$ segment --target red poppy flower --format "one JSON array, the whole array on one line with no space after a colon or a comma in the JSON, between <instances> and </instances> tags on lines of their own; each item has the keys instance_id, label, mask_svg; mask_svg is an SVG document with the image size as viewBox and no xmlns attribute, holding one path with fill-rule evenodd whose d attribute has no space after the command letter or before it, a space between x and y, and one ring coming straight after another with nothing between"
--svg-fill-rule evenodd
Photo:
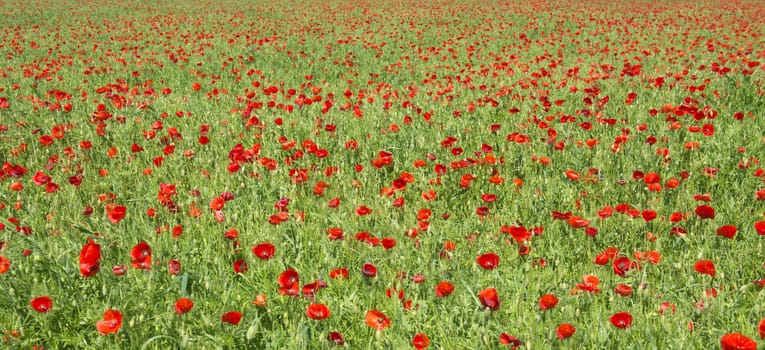
<instances>
[{"instance_id":1,"label":"red poppy flower","mask_svg":"<svg viewBox=\"0 0 765 350\"><path fill-rule=\"evenodd\" d=\"M382 330L390 326L390 320L383 312L376 310L371 310L366 313L365 318L365 322L371 327L377 330Z\"/></svg>"},{"instance_id":2,"label":"red poppy flower","mask_svg":"<svg viewBox=\"0 0 765 350\"><path fill-rule=\"evenodd\" d=\"M586 275L582 277L583 283L576 285L578 290L584 291L592 293L597 293L601 290L598 288L599 282L598 276L593 275Z\"/></svg>"},{"instance_id":3,"label":"red poppy flower","mask_svg":"<svg viewBox=\"0 0 765 350\"><path fill-rule=\"evenodd\" d=\"M413 338L412 340L412 344L417 350L421 350L426 348L430 345L430 341L427 335L423 333L416 333Z\"/></svg>"},{"instance_id":4,"label":"red poppy flower","mask_svg":"<svg viewBox=\"0 0 765 350\"><path fill-rule=\"evenodd\" d=\"M418 210L417 215L417 220L420 221L429 221L432 215L432 210L431 210L427 208L423 208Z\"/></svg>"},{"instance_id":5,"label":"red poppy flower","mask_svg":"<svg viewBox=\"0 0 765 350\"><path fill-rule=\"evenodd\" d=\"M118 223L125 217L126 213L126 207L121 205L115 206L116 205L107 204L105 207L109 221L114 224Z\"/></svg>"},{"instance_id":6,"label":"red poppy flower","mask_svg":"<svg viewBox=\"0 0 765 350\"><path fill-rule=\"evenodd\" d=\"M723 350L757 350L757 343L750 338L739 333L731 333L721 336L720 343Z\"/></svg>"},{"instance_id":7,"label":"red poppy flower","mask_svg":"<svg viewBox=\"0 0 765 350\"><path fill-rule=\"evenodd\" d=\"M716 234L723 237L730 239L734 238L734 237L737 232L737 226L731 225L727 225L725 226L721 226L721 227L717 229Z\"/></svg>"},{"instance_id":8,"label":"red poppy flower","mask_svg":"<svg viewBox=\"0 0 765 350\"><path fill-rule=\"evenodd\" d=\"M713 125L708 123L703 125L701 130L703 135L707 136L711 136L714 135L715 130Z\"/></svg>"},{"instance_id":9,"label":"red poppy flower","mask_svg":"<svg viewBox=\"0 0 765 350\"><path fill-rule=\"evenodd\" d=\"M247 264L243 259L239 259L233 262L233 268L235 272L235 273L239 274L239 273L243 274L247 272L248 268Z\"/></svg>"},{"instance_id":10,"label":"red poppy flower","mask_svg":"<svg viewBox=\"0 0 765 350\"><path fill-rule=\"evenodd\" d=\"M490 210L488 207L484 206L479 206L481 207L476 208L476 213L479 217L483 218L489 215Z\"/></svg>"},{"instance_id":11,"label":"red poppy flower","mask_svg":"<svg viewBox=\"0 0 765 350\"><path fill-rule=\"evenodd\" d=\"M331 270L329 274L332 279L347 279L348 277L348 270L345 268L339 268Z\"/></svg>"},{"instance_id":12,"label":"red poppy flower","mask_svg":"<svg viewBox=\"0 0 765 350\"><path fill-rule=\"evenodd\" d=\"M22 191L24 188L23 184L21 182L15 181L9 185L9 189L12 191Z\"/></svg>"},{"instance_id":13,"label":"red poppy flower","mask_svg":"<svg viewBox=\"0 0 765 350\"><path fill-rule=\"evenodd\" d=\"M330 332L328 336L328 340L329 340L338 346L341 346L345 344L345 341L343 336L341 333L333 331L334 332Z\"/></svg>"},{"instance_id":14,"label":"red poppy flower","mask_svg":"<svg viewBox=\"0 0 765 350\"><path fill-rule=\"evenodd\" d=\"M367 277L372 278L376 277L377 273L377 269L373 264L369 263L365 263L362 267L362 271L363 275Z\"/></svg>"},{"instance_id":15,"label":"red poppy flower","mask_svg":"<svg viewBox=\"0 0 765 350\"><path fill-rule=\"evenodd\" d=\"M657 217L657 213L653 210L644 210L641 212L642 218L643 216L644 221L649 222L653 220Z\"/></svg>"},{"instance_id":16,"label":"red poppy flower","mask_svg":"<svg viewBox=\"0 0 765 350\"><path fill-rule=\"evenodd\" d=\"M663 302L660 306L658 312L659 314L663 314L668 310L673 314L674 314L676 310L676 306L673 304L669 302Z\"/></svg>"},{"instance_id":17,"label":"red poppy flower","mask_svg":"<svg viewBox=\"0 0 765 350\"><path fill-rule=\"evenodd\" d=\"M421 194L422 199L426 201L431 201L437 198L437 193L433 190L431 189L427 191L423 191Z\"/></svg>"},{"instance_id":18,"label":"red poppy flower","mask_svg":"<svg viewBox=\"0 0 765 350\"><path fill-rule=\"evenodd\" d=\"M264 242L253 247L252 251L255 256L262 260L266 260L270 259L274 256L275 250L275 246L268 242Z\"/></svg>"},{"instance_id":19,"label":"red poppy flower","mask_svg":"<svg viewBox=\"0 0 765 350\"><path fill-rule=\"evenodd\" d=\"M45 190L48 193L53 193L57 192L60 188L57 184L51 182L46 185Z\"/></svg>"},{"instance_id":20,"label":"red poppy flower","mask_svg":"<svg viewBox=\"0 0 765 350\"><path fill-rule=\"evenodd\" d=\"M569 216L568 221L569 225L574 228L583 228L589 226L590 222L590 221L577 216Z\"/></svg>"},{"instance_id":21,"label":"red poppy flower","mask_svg":"<svg viewBox=\"0 0 765 350\"><path fill-rule=\"evenodd\" d=\"M47 296L42 296L32 299L30 302L31 307L35 310L39 312L44 313L49 312L52 308L52 299Z\"/></svg>"},{"instance_id":22,"label":"red poppy flower","mask_svg":"<svg viewBox=\"0 0 765 350\"><path fill-rule=\"evenodd\" d=\"M280 287L278 292L282 295L299 296L300 292L299 279L298 273L294 269L290 268L282 272L279 277L277 281Z\"/></svg>"},{"instance_id":23,"label":"red poppy flower","mask_svg":"<svg viewBox=\"0 0 765 350\"><path fill-rule=\"evenodd\" d=\"M442 281L437 284L435 288L435 292L436 296L440 297L444 297L448 296L453 293L455 287L451 282L447 281Z\"/></svg>"},{"instance_id":24,"label":"red poppy flower","mask_svg":"<svg viewBox=\"0 0 765 350\"><path fill-rule=\"evenodd\" d=\"M613 269L614 273L620 276L624 277L628 271L633 270L631 269L637 268L637 263L632 261L626 257L620 257L613 260Z\"/></svg>"},{"instance_id":25,"label":"red poppy flower","mask_svg":"<svg viewBox=\"0 0 765 350\"><path fill-rule=\"evenodd\" d=\"M237 325L240 323L242 316L241 312L233 311L226 313L222 315L221 320L223 323L227 323L233 325Z\"/></svg>"},{"instance_id":26,"label":"red poppy flower","mask_svg":"<svg viewBox=\"0 0 765 350\"><path fill-rule=\"evenodd\" d=\"M194 303L191 299L184 297L178 299L174 305L174 309L176 314L183 314L188 312L193 309Z\"/></svg>"},{"instance_id":27,"label":"red poppy flower","mask_svg":"<svg viewBox=\"0 0 765 350\"><path fill-rule=\"evenodd\" d=\"M760 339L765 339L765 318L764 318L760 320L758 324L758 334L759 332Z\"/></svg>"},{"instance_id":28,"label":"red poppy flower","mask_svg":"<svg viewBox=\"0 0 765 350\"><path fill-rule=\"evenodd\" d=\"M580 177L580 175L576 172L572 170L566 170L565 175L568 179L574 181L578 181Z\"/></svg>"},{"instance_id":29,"label":"red poppy flower","mask_svg":"<svg viewBox=\"0 0 765 350\"><path fill-rule=\"evenodd\" d=\"M302 289L303 296L312 301L314 300L314 296L315 292L323 288L327 288L327 283L322 280L316 280L315 282L304 285Z\"/></svg>"},{"instance_id":30,"label":"red poppy flower","mask_svg":"<svg viewBox=\"0 0 765 350\"><path fill-rule=\"evenodd\" d=\"M273 225L279 225L280 223L284 221L285 220L281 220L279 216L275 215L271 215L269 218L269 223ZM216 213L218 213L217 211Z\"/></svg>"},{"instance_id":31,"label":"red poppy flower","mask_svg":"<svg viewBox=\"0 0 765 350\"><path fill-rule=\"evenodd\" d=\"M622 296L627 297L631 295L633 290L634 289L630 286L625 284L619 284L614 288L614 292Z\"/></svg>"},{"instance_id":32,"label":"red poppy flower","mask_svg":"<svg viewBox=\"0 0 765 350\"><path fill-rule=\"evenodd\" d=\"M759 221L754 223L754 227L758 235L765 235L765 221Z\"/></svg>"},{"instance_id":33,"label":"red poppy flower","mask_svg":"<svg viewBox=\"0 0 765 350\"><path fill-rule=\"evenodd\" d=\"M38 186L41 186L46 184L52 180L52 178L41 171L38 171L32 178L33 182Z\"/></svg>"},{"instance_id":34,"label":"red poppy flower","mask_svg":"<svg viewBox=\"0 0 765 350\"><path fill-rule=\"evenodd\" d=\"M344 237L344 233L343 229L335 227L336 228L331 228L326 231L327 235L330 240L342 240Z\"/></svg>"},{"instance_id":35,"label":"red poppy flower","mask_svg":"<svg viewBox=\"0 0 765 350\"><path fill-rule=\"evenodd\" d=\"M716 274L715 267L714 263L710 260L699 260L695 263L694 268L694 270L699 273L702 274L708 275L714 278Z\"/></svg>"},{"instance_id":36,"label":"red poppy flower","mask_svg":"<svg viewBox=\"0 0 765 350\"><path fill-rule=\"evenodd\" d=\"M379 238L375 237L368 232L362 231L363 232L359 232L355 235L355 239L358 241L365 242L369 245L371 246L375 246L379 245Z\"/></svg>"},{"instance_id":37,"label":"red poppy flower","mask_svg":"<svg viewBox=\"0 0 765 350\"><path fill-rule=\"evenodd\" d=\"M543 311L545 311L553 308L557 305L559 300L558 299L555 295L551 294L545 294L539 299L538 304L539 308Z\"/></svg>"},{"instance_id":38,"label":"red poppy flower","mask_svg":"<svg viewBox=\"0 0 765 350\"><path fill-rule=\"evenodd\" d=\"M9 269L11 265L11 261L8 259L2 256L0 256L0 274L6 273Z\"/></svg>"},{"instance_id":39,"label":"red poppy flower","mask_svg":"<svg viewBox=\"0 0 765 350\"><path fill-rule=\"evenodd\" d=\"M419 273L418 273L411 277L412 282L416 283L417 284L421 283L425 281L425 276Z\"/></svg>"},{"instance_id":40,"label":"red poppy flower","mask_svg":"<svg viewBox=\"0 0 765 350\"><path fill-rule=\"evenodd\" d=\"M687 234L687 230L686 230L681 227L674 227L670 230L670 234L673 236L682 236L686 234Z\"/></svg>"},{"instance_id":41,"label":"red poppy flower","mask_svg":"<svg viewBox=\"0 0 765 350\"><path fill-rule=\"evenodd\" d=\"M116 276L120 276L124 275L127 271L127 269L125 265L117 265L119 266L114 266L112 269L112 273Z\"/></svg>"},{"instance_id":42,"label":"red poppy flower","mask_svg":"<svg viewBox=\"0 0 765 350\"><path fill-rule=\"evenodd\" d=\"M489 270L497 268L499 263L499 257L497 254L489 252L491 253L486 253L477 257L476 261L479 265L485 269L489 269Z\"/></svg>"},{"instance_id":43,"label":"red poppy flower","mask_svg":"<svg viewBox=\"0 0 765 350\"><path fill-rule=\"evenodd\" d=\"M531 235L525 227L521 226L502 226L500 230L504 233L507 233L511 235L514 241L518 243L523 243L531 239Z\"/></svg>"},{"instance_id":44,"label":"red poppy flower","mask_svg":"<svg viewBox=\"0 0 765 350\"><path fill-rule=\"evenodd\" d=\"M151 249L149 245L145 242L140 242L132 248L131 253L131 260L132 258L131 266L134 268L148 270L151 266Z\"/></svg>"},{"instance_id":45,"label":"red poppy flower","mask_svg":"<svg viewBox=\"0 0 765 350\"><path fill-rule=\"evenodd\" d=\"M326 305L322 304L318 304L312 303L307 307L306 312L306 317L316 320L322 320L328 318L331 314L329 309Z\"/></svg>"},{"instance_id":46,"label":"red poppy flower","mask_svg":"<svg viewBox=\"0 0 765 350\"><path fill-rule=\"evenodd\" d=\"M632 324L633 318L631 314L627 312L620 312L615 314L610 317L610 322L616 327L620 329L624 329L629 328Z\"/></svg>"},{"instance_id":47,"label":"red poppy flower","mask_svg":"<svg viewBox=\"0 0 765 350\"><path fill-rule=\"evenodd\" d=\"M222 210L225 204L225 199L219 196L211 200L209 207L214 211L218 211Z\"/></svg>"},{"instance_id":48,"label":"red poppy flower","mask_svg":"<svg viewBox=\"0 0 765 350\"><path fill-rule=\"evenodd\" d=\"M707 193L705 194L697 194L693 196L694 200L699 201L709 202L713 199L711 199L711 194Z\"/></svg>"},{"instance_id":49,"label":"red poppy flower","mask_svg":"<svg viewBox=\"0 0 765 350\"><path fill-rule=\"evenodd\" d=\"M493 194L482 194L481 198L482 200L483 201L487 203L491 203L497 200L497 196Z\"/></svg>"},{"instance_id":50,"label":"red poppy flower","mask_svg":"<svg viewBox=\"0 0 765 350\"><path fill-rule=\"evenodd\" d=\"M103 335L111 333L117 333L122 325L122 320L123 316L121 312L115 309L108 309L103 315L102 320L96 322L96 327L99 332Z\"/></svg>"},{"instance_id":51,"label":"red poppy flower","mask_svg":"<svg viewBox=\"0 0 765 350\"><path fill-rule=\"evenodd\" d=\"M709 167L702 169L702 174L711 177L717 176L716 175L719 170L718 168Z\"/></svg>"},{"instance_id":52,"label":"red poppy flower","mask_svg":"<svg viewBox=\"0 0 765 350\"><path fill-rule=\"evenodd\" d=\"M490 309L491 311L495 311L499 310L501 303L497 293L496 289L492 288L488 288L483 290L478 293L479 300L484 307Z\"/></svg>"},{"instance_id":53,"label":"red poppy flower","mask_svg":"<svg viewBox=\"0 0 765 350\"><path fill-rule=\"evenodd\" d=\"M369 214L373 211L371 209L363 205L356 208L356 214L359 216L364 216Z\"/></svg>"},{"instance_id":54,"label":"red poppy flower","mask_svg":"<svg viewBox=\"0 0 765 350\"><path fill-rule=\"evenodd\" d=\"M669 221L675 223L685 219L685 217L683 213L677 212L672 212L674 213L670 214Z\"/></svg>"},{"instance_id":55,"label":"red poppy flower","mask_svg":"<svg viewBox=\"0 0 765 350\"><path fill-rule=\"evenodd\" d=\"M610 260L615 258L619 253L618 249L615 247L608 247L601 253L597 255L595 261L593 262L601 266L607 264Z\"/></svg>"},{"instance_id":56,"label":"red poppy flower","mask_svg":"<svg viewBox=\"0 0 765 350\"><path fill-rule=\"evenodd\" d=\"M500 336L499 340L500 344L505 345L510 345L510 349L516 349L524 344L523 343L520 339L519 339L513 336L503 332Z\"/></svg>"},{"instance_id":57,"label":"red poppy flower","mask_svg":"<svg viewBox=\"0 0 765 350\"><path fill-rule=\"evenodd\" d=\"M576 332L576 328L572 325L568 323L563 323L558 326L556 330L556 335L558 339L565 339L570 337Z\"/></svg>"},{"instance_id":58,"label":"red poppy flower","mask_svg":"<svg viewBox=\"0 0 765 350\"><path fill-rule=\"evenodd\" d=\"M665 183L665 187L668 189L674 189L680 186L680 181L677 179L675 178L669 178Z\"/></svg>"},{"instance_id":59,"label":"red poppy flower","mask_svg":"<svg viewBox=\"0 0 765 350\"><path fill-rule=\"evenodd\" d=\"M390 237L386 237L381 240L381 241L383 248L387 250L391 249L396 246L397 243L395 239Z\"/></svg>"},{"instance_id":60,"label":"red poppy flower","mask_svg":"<svg viewBox=\"0 0 765 350\"><path fill-rule=\"evenodd\" d=\"M715 210L713 207L706 205L699 205L695 210L696 215L701 219L714 219L715 217Z\"/></svg>"},{"instance_id":61,"label":"red poppy flower","mask_svg":"<svg viewBox=\"0 0 765 350\"><path fill-rule=\"evenodd\" d=\"M649 173L642 176L644 182L647 184L660 183L661 179L660 175L656 173ZM636 174L640 172L637 172L633 174L633 178L638 179L640 178Z\"/></svg>"},{"instance_id":62,"label":"red poppy flower","mask_svg":"<svg viewBox=\"0 0 765 350\"><path fill-rule=\"evenodd\" d=\"M79 261L80 272L83 277L90 277L94 275L99 271L101 258L101 251L100 246L91 239L93 238L88 238L88 243L82 248Z\"/></svg>"},{"instance_id":63,"label":"red poppy flower","mask_svg":"<svg viewBox=\"0 0 765 350\"><path fill-rule=\"evenodd\" d=\"M606 206L597 212L597 213L600 219L605 219L612 216L614 211L612 207L608 206Z\"/></svg>"},{"instance_id":64,"label":"red poppy flower","mask_svg":"<svg viewBox=\"0 0 765 350\"><path fill-rule=\"evenodd\" d=\"M172 275L176 275L180 273L181 269L181 264L179 260L174 259L169 261L168 262L168 272Z\"/></svg>"}]
</instances>

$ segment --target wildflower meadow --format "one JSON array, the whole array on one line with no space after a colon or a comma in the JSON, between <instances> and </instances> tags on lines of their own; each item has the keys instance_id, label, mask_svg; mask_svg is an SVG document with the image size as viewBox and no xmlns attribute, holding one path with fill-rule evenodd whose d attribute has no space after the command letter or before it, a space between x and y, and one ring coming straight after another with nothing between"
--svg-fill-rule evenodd
<instances>
[{"instance_id":1,"label":"wildflower meadow","mask_svg":"<svg viewBox=\"0 0 765 350\"><path fill-rule=\"evenodd\" d=\"M765 344L765 145L765 2L744 0L674 1L435 1L279 1L14 0L0 2L0 316L1 347L14 349L755 349Z\"/></svg>"}]
</instances>

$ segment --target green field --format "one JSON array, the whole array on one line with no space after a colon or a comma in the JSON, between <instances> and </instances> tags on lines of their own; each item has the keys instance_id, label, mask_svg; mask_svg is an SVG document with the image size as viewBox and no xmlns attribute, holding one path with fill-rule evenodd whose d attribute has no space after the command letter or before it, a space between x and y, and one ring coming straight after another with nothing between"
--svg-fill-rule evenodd
<instances>
[{"instance_id":1,"label":"green field","mask_svg":"<svg viewBox=\"0 0 765 350\"><path fill-rule=\"evenodd\" d=\"M17 349L317 349L341 347L353 349L754 349L765 344L765 162L765 22L765 4L755 1L436 1L111 1L46 1L0 1L0 291L0 347Z\"/></svg>"}]
</instances>

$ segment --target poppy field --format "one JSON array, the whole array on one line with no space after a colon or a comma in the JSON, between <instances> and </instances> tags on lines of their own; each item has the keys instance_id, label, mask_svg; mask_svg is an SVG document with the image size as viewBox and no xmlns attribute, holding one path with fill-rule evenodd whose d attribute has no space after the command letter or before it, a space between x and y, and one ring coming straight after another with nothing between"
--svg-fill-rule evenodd
<instances>
[{"instance_id":1,"label":"poppy field","mask_svg":"<svg viewBox=\"0 0 765 350\"><path fill-rule=\"evenodd\" d=\"M754 349L765 344L765 165L765 40L765 4L755 1L416 1L146 1L37 1L33 7L23 2L2 2L0 24L0 325L2 348L189 349L240 348L263 349L550 349Z\"/></svg>"}]
</instances>

